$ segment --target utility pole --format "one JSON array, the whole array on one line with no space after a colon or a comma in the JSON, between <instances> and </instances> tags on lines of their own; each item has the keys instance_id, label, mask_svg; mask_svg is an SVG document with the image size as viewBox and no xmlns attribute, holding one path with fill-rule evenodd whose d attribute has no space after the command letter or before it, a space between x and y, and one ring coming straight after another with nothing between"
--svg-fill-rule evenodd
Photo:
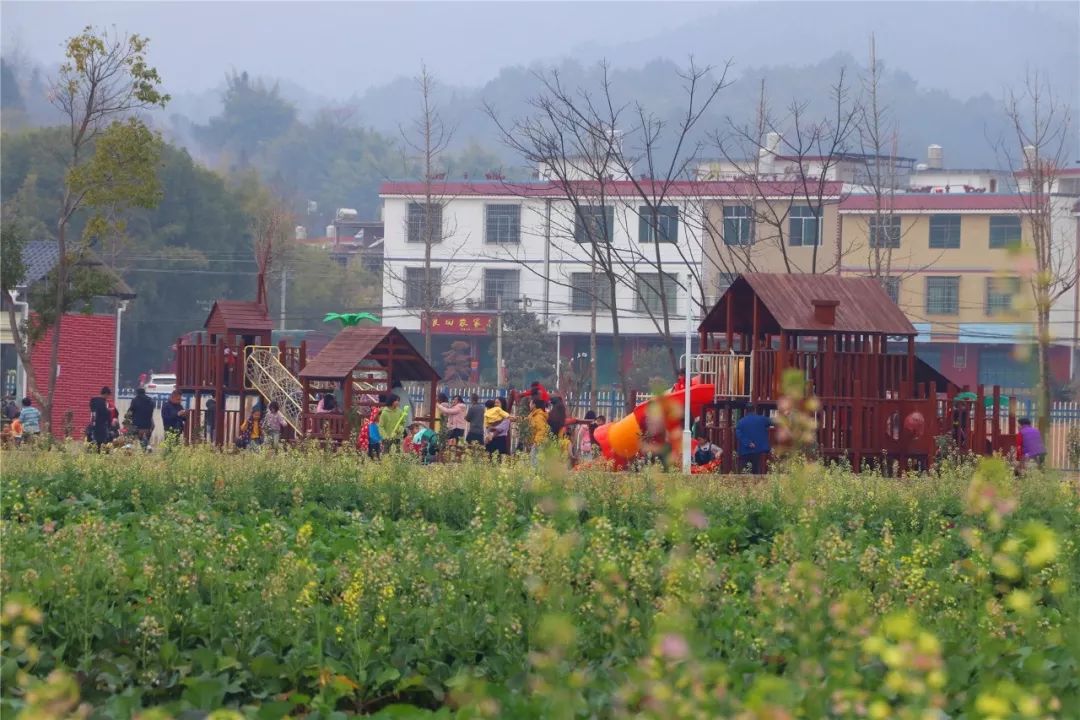
<instances>
[{"instance_id":1,"label":"utility pole","mask_svg":"<svg viewBox=\"0 0 1080 720\"><path fill-rule=\"evenodd\" d=\"M687 293L687 304L685 334L684 377L684 426L681 452L682 458L682 469L684 474L691 474L691 444L692 440L691 423L691 348L692 322L692 303L690 293Z\"/></svg>"},{"instance_id":2,"label":"utility pole","mask_svg":"<svg viewBox=\"0 0 1080 720\"><path fill-rule=\"evenodd\" d=\"M502 334L502 296L501 294L496 297L497 308L496 327L496 387L502 387L503 371Z\"/></svg>"},{"instance_id":3,"label":"utility pole","mask_svg":"<svg viewBox=\"0 0 1080 720\"><path fill-rule=\"evenodd\" d=\"M121 329L121 323L122 315L127 308L128 300L119 300L117 304L116 311L115 345L113 389L114 397L119 390L119 380Z\"/></svg>"},{"instance_id":4,"label":"utility pole","mask_svg":"<svg viewBox=\"0 0 1080 720\"><path fill-rule=\"evenodd\" d=\"M287 268L283 267L280 286L280 302L279 325L279 330L286 331L286 311L287 289L287 281L288 275Z\"/></svg>"}]
</instances>

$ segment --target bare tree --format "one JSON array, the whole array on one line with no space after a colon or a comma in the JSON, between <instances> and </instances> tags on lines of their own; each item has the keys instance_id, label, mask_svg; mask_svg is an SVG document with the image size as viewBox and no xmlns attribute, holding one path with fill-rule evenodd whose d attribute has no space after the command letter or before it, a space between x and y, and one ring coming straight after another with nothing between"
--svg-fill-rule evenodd
<instances>
[{"instance_id":1,"label":"bare tree","mask_svg":"<svg viewBox=\"0 0 1080 720\"><path fill-rule=\"evenodd\" d=\"M149 40L140 36L87 28L66 42L66 59L52 83L49 99L64 117L63 144L56 148L65 169L55 228L58 250L58 262L50 280L51 308L39 308L38 321L52 327L48 388L43 394L31 368L28 345L10 307L9 318L17 349L27 371L29 392L40 402L46 425L52 427L63 314L72 306L71 269L83 261L86 248L123 233L123 209L134 206L152 207L161 197L156 171L161 141L136 115L138 111L166 105L170 97L159 90L160 76L145 58ZM81 236L72 242L69 236L70 223L80 211L89 211Z\"/></svg>"},{"instance_id":2,"label":"bare tree","mask_svg":"<svg viewBox=\"0 0 1080 720\"><path fill-rule=\"evenodd\" d=\"M860 105L857 127L861 150L863 172L855 182L862 185L873 197L873 211L866 217L867 243L865 249L867 260L867 273L884 284L899 271L900 275L912 275L915 271L910 265L910 254L906 267L894 267L895 251L900 248L903 234L898 217L893 214L894 201L900 182L901 161L897 153L899 133L892 113L881 94L882 66L877 58L875 37L870 35L868 67L863 79L863 98Z\"/></svg>"},{"instance_id":3,"label":"bare tree","mask_svg":"<svg viewBox=\"0 0 1080 720\"><path fill-rule=\"evenodd\" d=\"M844 191L839 172L841 164L850 159L850 145L857 130L858 108L852 99L845 69L841 69L837 81L831 86L829 111L819 118L811 117L809 101L792 99L781 116L774 115L770 106L764 79L761 84L755 117L752 123L740 125L729 117L727 134L714 138L722 156L735 171L734 193L752 212L755 228L762 230L751 245L717 249L717 255L730 255L728 262L742 265L745 270L756 270L755 253L776 251L786 273L826 273L836 271L845 253L843 248L829 256L822 255L825 206L837 204L842 198ZM792 211L796 206L810 213L798 218L799 236L792 235ZM795 246L811 248L808 260L790 250ZM720 234L714 231L710 235L717 238Z\"/></svg>"},{"instance_id":4,"label":"bare tree","mask_svg":"<svg viewBox=\"0 0 1080 720\"><path fill-rule=\"evenodd\" d=\"M1069 226L1068 209L1055 202L1060 172L1068 160L1071 119L1071 110L1056 97L1045 80L1037 72L1029 73L1023 88L1008 91L1005 108L1015 143L1001 143L999 150L1028 185L1020 194L1023 205L1022 213L1028 227L1030 248L1034 255L1034 268L1027 279L1035 306L1038 361L1038 424L1044 433L1049 427L1052 381L1049 352L1051 341L1050 314L1054 303L1072 290L1078 282L1075 223L1070 236L1065 229ZM1019 157L1011 150L1020 147Z\"/></svg>"},{"instance_id":5,"label":"bare tree","mask_svg":"<svg viewBox=\"0 0 1080 720\"><path fill-rule=\"evenodd\" d=\"M405 230L407 241L422 244L424 254L418 297L415 279L410 281L407 267L403 274L395 273L391 263L386 263L387 289L407 311L415 312L420 318L424 343L424 357L432 362L431 319L432 312L450 307L470 294L463 286L466 280L465 272L454 260L464 243L449 248L445 243L456 235L454 224L446 219L444 211L452 198L446 191L446 155L455 130L443 118L435 97L438 82L426 65L422 65L420 74L416 79L421 98L421 110L408 129L402 128L401 133L404 142L407 166L414 168L421 178L419 190L406 205ZM433 256L437 251L439 264L436 268ZM454 278L443 273L459 273ZM453 296L447 294L448 288L453 288Z\"/></svg>"},{"instance_id":6,"label":"bare tree","mask_svg":"<svg viewBox=\"0 0 1080 720\"><path fill-rule=\"evenodd\" d=\"M612 241L618 224L634 239L639 229L662 242L670 207L677 203L688 206L686 185L702 144L695 138L700 120L726 83L726 66L716 79L712 67L698 67L691 61L688 68L678 73L685 99L676 121L668 121L639 104L619 103L606 64L601 64L599 86L594 90L566 87L557 71L537 74L542 91L530 101L531 116L511 122L504 122L490 105L486 110L501 132L506 145L542 170L542 178L552 181L560 200L550 204L553 223L545 217L545 226L559 226L559 232L551 232L551 242L566 256L588 267L593 279L588 289L591 300L591 355L596 358L596 317L599 310L610 316L614 354L621 358L623 345L619 319L628 310L619 306L619 289L626 286L640 302L635 310L648 316L667 345L674 370L677 365L672 337L671 311L675 306L673 292L684 291L689 303L703 284L689 242L630 244L624 248ZM665 259L664 247L674 247L676 265L690 269L686 281L673 288L665 279L671 259ZM620 364L620 385L628 390L625 372ZM645 294L658 301L658 308L643 300ZM680 226L686 222L686 212L678 216ZM586 292L579 284L574 292Z\"/></svg>"}]
</instances>

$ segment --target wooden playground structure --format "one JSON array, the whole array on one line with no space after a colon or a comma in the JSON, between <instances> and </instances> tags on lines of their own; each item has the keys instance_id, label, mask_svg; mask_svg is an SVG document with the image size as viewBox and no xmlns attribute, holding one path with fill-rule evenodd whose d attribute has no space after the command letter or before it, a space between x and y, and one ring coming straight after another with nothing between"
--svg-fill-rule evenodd
<instances>
[{"instance_id":1,"label":"wooden playground structure","mask_svg":"<svg viewBox=\"0 0 1080 720\"><path fill-rule=\"evenodd\" d=\"M703 410L708 439L725 449L722 471L734 471L734 459L728 450L735 447L734 425L745 411L777 409L783 372L794 367L804 374L809 390L820 400L816 451L825 460L847 459L856 470L875 465L927 468L934 463L940 436L948 436L959 451L981 454L1007 453L1015 446L1016 423L1015 400L1003 401L999 388L960 388L915 356L915 328L875 279L838 276L750 273L739 276L699 325L700 352L689 359L690 375L715 386L715 397Z\"/></svg>"},{"instance_id":2,"label":"wooden playground structure","mask_svg":"<svg viewBox=\"0 0 1080 720\"><path fill-rule=\"evenodd\" d=\"M217 300L210 312L203 329L192 341L176 340L176 389L191 399L189 420L185 429L187 443L204 438L206 400L214 398L213 436L207 440L219 446L230 446L239 436L241 427L256 399L278 403L288 425L282 436L287 440L309 437L337 444L348 440L363 409L379 403L379 396L387 394L400 382L423 382L429 390L423 407L432 412L439 376L396 327L354 326L343 329L309 362L305 341L291 347L284 341L271 346L272 323L267 312L261 276L258 301ZM318 412L319 397L332 392L338 404L332 412ZM432 421L430 416L417 416L417 420Z\"/></svg>"}]
</instances>

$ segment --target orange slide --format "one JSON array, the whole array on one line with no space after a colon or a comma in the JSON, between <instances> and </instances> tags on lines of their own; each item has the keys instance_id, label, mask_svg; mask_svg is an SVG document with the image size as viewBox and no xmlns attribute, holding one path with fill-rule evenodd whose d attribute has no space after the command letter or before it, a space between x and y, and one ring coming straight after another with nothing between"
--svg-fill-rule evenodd
<instances>
[{"instance_id":1,"label":"orange slide","mask_svg":"<svg viewBox=\"0 0 1080 720\"><path fill-rule=\"evenodd\" d=\"M641 453L643 435L649 413L657 410L650 410L650 405L656 403L662 416L674 457L678 457L681 450L685 388L676 386L666 393L638 405L632 413L621 419L595 428L595 437L604 457L614 462L619 469ZM696 377L691 381L690 392L691 417L697 417L704 406L714 399L714 384L700 384Z\"/></svg>"}]
</instances>

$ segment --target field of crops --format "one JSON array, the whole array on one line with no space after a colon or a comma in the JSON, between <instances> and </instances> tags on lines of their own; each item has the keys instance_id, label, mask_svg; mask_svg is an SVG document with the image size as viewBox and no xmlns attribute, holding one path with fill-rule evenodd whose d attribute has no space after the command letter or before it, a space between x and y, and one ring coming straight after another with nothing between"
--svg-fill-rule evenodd
<instances>
[{"instance_id":1,"label":"field of crops","mask_svg":"<svg viewBox=\"0 0 1080 720\"><path fill-rule=\"evenodd\" d=\"M953 468L932 477L897 480L796 465L780 476L758 481L652 473L568 473L555 464L420 466L400 457L369 465L350 455L226 456L183 450L151 457L106 457L57 453L5 452L2 483L3 717L21 708L31 717L193 717L186 711L226 709L213 717L339 717L368 712L381 717L930 718L1080 717L1080 504L1075 486L1056 477L1015 479L1003 464Z\"/></svg>"}]
</instances>

